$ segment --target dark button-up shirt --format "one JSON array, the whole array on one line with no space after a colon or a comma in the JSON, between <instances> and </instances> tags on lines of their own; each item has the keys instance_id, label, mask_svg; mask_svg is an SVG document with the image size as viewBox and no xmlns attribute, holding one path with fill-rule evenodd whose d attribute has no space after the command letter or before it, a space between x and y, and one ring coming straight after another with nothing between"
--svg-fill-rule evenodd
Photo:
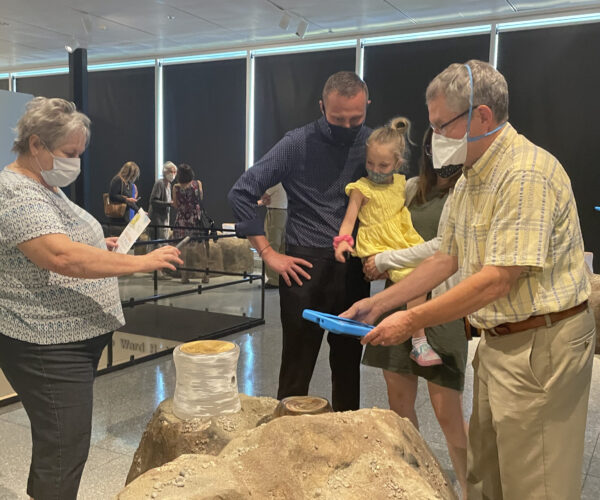
<instances>
[{"instance_id":1,"label":"dark button-up shirt","mask_svg":"<svg viewBox=\"0 0 600 500\"><path fill-rule=\"evenodd\" d=\"M344 189L347 184L365 175L365 142L372 130L363 125L351 147L334 143L325 118L320 119L287 133L271 150L241 176L231 190L228 197L237 221L236 232L240 236L264 235L263 223L257 215L257 201L267 189L281 182L288 196L288 218L286 230L286 243L290 245L319 248L331 247L333 237L337 235L345 213L348 201Z\"/></svg>"}]
</instances>

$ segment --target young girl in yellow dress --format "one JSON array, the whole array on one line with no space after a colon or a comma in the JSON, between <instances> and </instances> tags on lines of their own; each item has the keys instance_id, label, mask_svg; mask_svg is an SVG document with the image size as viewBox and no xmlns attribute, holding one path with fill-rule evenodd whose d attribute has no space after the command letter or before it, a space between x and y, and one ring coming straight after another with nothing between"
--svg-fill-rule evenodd
<instances>
[{"instance_id":1,"label":"young girl in yellow dress","mask_svg":"<svg viewBox=\"0 0 600 500\"><path fill-rule=\"evenodd\" d=\"M422 243L423 240L413 227L410 214L405 205L405 177L397 173L403 162L410 123L406 118L398 117L391 120L389 124L374 130L367 141L366 167L368 176L347 185L345 190L350 199L338 236L334 238L335 258L344 263L346 252L352 252L363 258L389 250L403 249ZM428 343L423 328L413 334L410 357L421 366L431 366L441 364L442 360ZM388 270L388 277L394 283L406 277L413 269L409 268ZM358 216L359 223L355 249L351 234ZM425 302L427 297L423 296L408 303L409 308Z\"/></svg>"}]
</instances>

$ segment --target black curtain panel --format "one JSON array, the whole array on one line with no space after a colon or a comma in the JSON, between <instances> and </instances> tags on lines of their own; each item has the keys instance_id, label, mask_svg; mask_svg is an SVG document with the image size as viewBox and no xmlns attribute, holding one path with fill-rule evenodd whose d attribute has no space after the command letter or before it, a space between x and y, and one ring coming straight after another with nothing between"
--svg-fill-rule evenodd
<instances>
[{"instance_id":1,"label":"black curtain panel","mask_svg":"<svg viewBox=\"0 0 600 500\"><path fill-rule=\"evenodd\" d=\"M1 80L0 81L0 89L5 90L9 90L9 83L8 79L3 79Z\"/></svg>"},{"instance_id":2,"label":"black curtain panel","mask_svg":"<svg viewBox=\"0 0 600 500\"><path fill-rule=\"evenodd\" d=\"M92 121L92 132L89 150L91 197L89 204L92 214L100 220L104 220L102 193L108 192L110 181L126 161L134 161L140 166L140 177L136 184L141 197L140 204L147 211L149 198L155 179L155 98L154 67L108 71L90 72L88 78L88 105L89 115Z\"/></svg>"},{"instance_id":3,"label":"black curtain panel","mask_svg":"<svg viewBox=\"0 0 600 500\"><path fill-rule=\"evenodd\" d=\"M254 158L258 161L287 131L301 126L320 117L321 113L318 102L321 97L323 87L328 77L336 71L355 71L355 49L341 49L339 50L257 57L255 63L255 121Z\"/></svg>"},{"instance_id":4,"label":"black curtain panel","mask_svg":"<svg viewBox=\"0 0 600 500\"><path fill-rule=\"evenodd\" d=\"M456 62L461 63L471 59L489 60L489 35L477 35L456 38L419 41L377 46L366 46L364 52L364 77L370 91L371 103L366 122L372 127L381 126L395 116L404 116L410 119L413 125L411 137L416 144L420 144L429 121L425 100L425 92L428 84L434 77L449 65ZM418 173L418 157L420 153L420 147L411 147L410 175Z\"/></svg>"},{"instance_id":5,"label":"black curtain panel","mask_svg":"<svg viewBox=\"0 0 600 500\"><path fill-rule=\"evenodd\" d=\"M60 74L54 75L17 78L16 83L16 89L18 92L30 94L36 97L41 96L51 98L56 97L71 100L69 85L69 74Z\"/></svg>"},{"instance_id":6,"label":"black curtain panel","mask_svg":"<svg viewBox=\"0 0 600 500\"><path fill-rule=\"evenodd\" d=\"M597 137L596 117L600 116L600 96L598 92L600 69L594 64L600 51L600 23L500 33L499 39L498 68L507 79L510 99L509 110L511 124L522 134L557 157L570 177L578 208L586 250L594 253L597 267L600 259L600 213L594 210L594 205L600 205L599 175L596 167L600 153L600 142Z\"/></svg>"},{"instance_id":7,"label":"black curtain panel","mask_svg":"<svg viewBox=\"0 0 600 500\"><path fill-rule=\"evenodd\" d=\"M227 193L245 169L246 91L246 59L230 60L165 66L163 71L164 99L164 159L172 161L176 164L187 163L194 169L197 178L203 183L205 199L204 204L207 212L218 223L234 221L233 215L227 201Z\"/></svg>"}]
</instances>

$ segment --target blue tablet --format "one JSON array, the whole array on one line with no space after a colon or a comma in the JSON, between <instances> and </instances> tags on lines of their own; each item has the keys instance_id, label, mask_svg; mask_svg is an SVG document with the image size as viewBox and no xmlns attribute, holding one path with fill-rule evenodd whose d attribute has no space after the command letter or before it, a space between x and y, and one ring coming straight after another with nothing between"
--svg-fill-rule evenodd
<instances>
[{"instance_id":1,"label":"blue tablet","mask_svg":"<svg viewBox=\"0 0 600 500\"><path fill-rule=\"evenodd\" d=\"M324 329L336 334L349 335L356 337L363 337L372 330L375 326L353 320L309 309L305 309L302 314L303 318L318 324Z\"/></svg>"}]
</instances>

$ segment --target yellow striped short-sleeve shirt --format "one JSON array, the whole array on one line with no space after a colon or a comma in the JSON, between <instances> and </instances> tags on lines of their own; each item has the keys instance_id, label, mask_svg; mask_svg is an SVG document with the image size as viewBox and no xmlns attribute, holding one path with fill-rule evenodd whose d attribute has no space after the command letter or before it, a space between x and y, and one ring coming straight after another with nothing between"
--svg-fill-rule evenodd
<instances>
[{"instance_id":1,"label":"yellow striped short-sleeve shirt","mask_svg":"<svg viewBox=\"0 0 600 500\"><path fill-rule=\"evenodd\" d=\"M461 280L475 274L484 266L523 266L528 268L519 278L506 297L500 298L469 316L470 323L485 330L506 322L521 321L531 316L564 310L579 304L588 298L591 288L584 269L584 248L576 205L569 178L560 163L550 153L532 144L508 123L493 143L472 167L464 169L464 174L456 185L452 207L444 234L440 250L457 257Z\"/></svg>"}]
</instances>

